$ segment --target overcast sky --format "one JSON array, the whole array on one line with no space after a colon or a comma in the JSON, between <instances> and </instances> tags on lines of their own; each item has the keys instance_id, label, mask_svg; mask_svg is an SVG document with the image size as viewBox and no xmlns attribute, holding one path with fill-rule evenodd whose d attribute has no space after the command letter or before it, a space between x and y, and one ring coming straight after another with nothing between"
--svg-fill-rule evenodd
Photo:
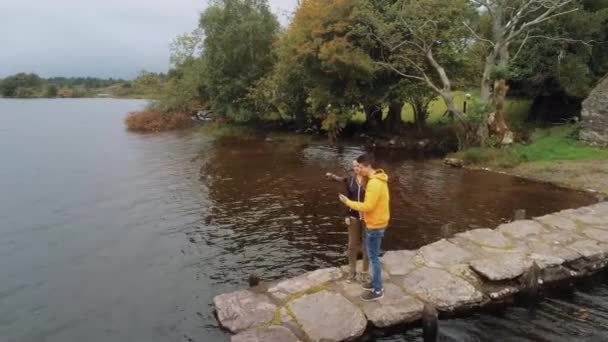
<instances>
[{"instance_id":1,"label":"overcast sky","mask_svg":"<svg viewBox=\"0 0 608 342\"><path fill-rule=\"evenodd\" d=\"M176 35L193 30L197 24L199 13L207 6L207 1L201 0L0 0L0 78L18 72L35 72L44 77L59 76L87 76L125 78L132 78L141 70L160 72L169 69L169 44ZM287 23L286 14L295 8L297 0L270 0L271 7L282 23Z\"/></svg>"}]
</instances>

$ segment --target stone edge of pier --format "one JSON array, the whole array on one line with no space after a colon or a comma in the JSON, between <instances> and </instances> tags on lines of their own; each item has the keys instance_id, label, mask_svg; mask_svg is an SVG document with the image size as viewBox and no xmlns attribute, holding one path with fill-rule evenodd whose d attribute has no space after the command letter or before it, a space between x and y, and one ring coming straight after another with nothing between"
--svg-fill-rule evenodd
<instances>
[{"instance_id":1,"label":"stone edge of pier","mask_svg":"<svg viewBox=\"0 0 608 342\"><path fill-rule=\"evenodd\" d=\"M608 266L608 201L596 204L576 209L569 209L540 217L503 224L494 229L481 228L460 233L424 246L415 251L403 250L386 252L382 258L385 298L375 302L364 302L359 299L362 289L357 283L350 283L345 280L346 267L320 269L288 279L216 296L213 301L217 319L221 326L232 333L231 342L342 341L356 339L370 326L383 328L420 321L425 303L431 305L442 313L459 313L490 305L504 305L510 303L516 294L533 290L539 286L591 275Z\"/></svg>"}]
</instances>

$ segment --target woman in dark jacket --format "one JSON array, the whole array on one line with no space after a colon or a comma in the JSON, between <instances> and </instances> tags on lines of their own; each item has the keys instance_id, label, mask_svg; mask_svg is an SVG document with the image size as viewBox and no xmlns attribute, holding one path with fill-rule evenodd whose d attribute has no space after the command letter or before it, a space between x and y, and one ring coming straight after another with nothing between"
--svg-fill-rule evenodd
<instances>
[{"instance_id":1,"label":"woman in dark jacket","mask_svg":"<svg viewBox=\"0 0 608 342\"><path fill-rule=\"evenodd\" d=\"M363 255L363 259L362 272L359 280L364 282L369 280L368 273L369 264L365 246L365 229L363 221L363 217L361 213L347 208L345 220L348 230L348 250L349 271L348 280L353 280L357 279L357 274L356 265L358 253L361 251ZM344 184L346 188L346 194L349 199L360 202L364 202L366 181L365 177L360 174L360 169L357 162L353 160L353 174L346 177L338 176L328 172L326 176L330 179Z\"/></svg>"}]
</instances>

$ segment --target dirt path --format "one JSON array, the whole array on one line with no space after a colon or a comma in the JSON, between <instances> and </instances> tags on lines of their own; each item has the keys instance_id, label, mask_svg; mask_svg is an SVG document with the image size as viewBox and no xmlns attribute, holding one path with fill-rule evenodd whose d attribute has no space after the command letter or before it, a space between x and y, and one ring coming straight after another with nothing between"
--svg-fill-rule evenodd
<instances>
[{"instance_id":1,"label":"dirt path","mask_svg":"<svg viewBox=\"0 0 608 342\"><path fill-rule=\"evenodd\" d=\"M500 170L506 173L545 182L548 182L567 187L583 190L589 190L608 195L608 160L575 160L571 161L558 161L529 163L523 164L515 168Z\"/></svg>"}]
</instances>

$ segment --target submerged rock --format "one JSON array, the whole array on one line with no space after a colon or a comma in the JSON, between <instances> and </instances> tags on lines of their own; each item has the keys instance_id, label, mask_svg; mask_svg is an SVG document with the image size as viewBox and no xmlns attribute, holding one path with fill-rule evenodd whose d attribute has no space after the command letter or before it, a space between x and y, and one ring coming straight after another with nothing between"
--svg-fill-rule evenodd
<instances>
[{"instance_id":1,"label":"submerged rock","mask_svg":"<svg viewBox=\"0 0 608 342\"><path fill-rule=\"evenodd\" d=\"M359 308L353 304L340 294L334 293L327 291L323 291L312 294L303 296L290 302L288 305L296 320L311 341L317 342L324 341L341 341L353 339L362 335L367 325L367 320Z\"/></svg>"}]
</instances>

